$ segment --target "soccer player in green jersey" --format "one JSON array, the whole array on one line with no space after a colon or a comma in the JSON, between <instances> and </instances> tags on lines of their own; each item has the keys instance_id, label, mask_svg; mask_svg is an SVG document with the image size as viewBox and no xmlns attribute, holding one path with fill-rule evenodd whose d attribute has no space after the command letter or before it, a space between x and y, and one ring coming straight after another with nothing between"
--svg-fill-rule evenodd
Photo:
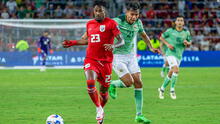
<instances>
[{"instance_id":1,"label":"soccer player in green jersey","mask_svg":"<svg viewBox=\"0 0 220 124\"><path fill-rule=\"evenodd\" d=\"M160 44L161 53L163 57L164 61L164 63L160 74L162 78L163 76L164 78L164 75L168 73L169 69L169 65L165 54L167 49L167 47L162 41Z\"/></svg>"},{"instance_id":2,"label":"soccer player in green jersey","mask_svg":"<svg viewBox=\"0 0 220 124\"><path fill-rule=\"evenodd\" d=\"M170 28L165 31L160 38L160 39L168 48L165 53L167 60L168 61L170 70L165 78L161 88L158 88L159 93L159 97L160 99L164 99L164 93L165 89L169 83L171 81L170 96L172 99L176 99L175 89L175 86L177 79L179 71L179 67L185 47L187 47L191 45L191 38L190 33L188 30L184 29L184 17L182 16L178 16L175 21L175 26L174 28Z\"/></svg>"},{"instance_id":3,"label":"soccer player in green jersey","mask_svg":"<svg viewBox=\"0 0 220 124\"><path fill-rule=\"evenodd\" d=\"M134 92L136 107L136 116L135 121L147 124L149 124L151 121L144 117L142 113L143 101L143 84L141 78L140 68L137 61L134 45L134 39L137 34L140 34L141 38L146 42L151 51L155 52L159 52L159 50L155 49L151 46L149 37L147 35L144 30L142 22L139 18L140 7L139 3L135 2L136 3L132 2L127 5L127 7L126 14L113 19L118 23L118 24L124 40L126 44L118 48L115 48L113 52L114 53L113 68L116 73L119 77L121 79L111 81L111 84L109 90L110 96L114 99L117 97L116 88L125 88L130 87L134 84ZM115 39L115 42L117 42L117 39Z\"/></svg>"}]
</instances>

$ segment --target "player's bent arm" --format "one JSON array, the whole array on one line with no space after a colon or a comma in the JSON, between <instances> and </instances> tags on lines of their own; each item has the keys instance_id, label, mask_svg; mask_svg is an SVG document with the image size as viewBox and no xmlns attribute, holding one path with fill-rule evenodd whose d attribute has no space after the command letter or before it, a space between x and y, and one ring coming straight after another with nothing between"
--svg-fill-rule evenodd
<instances>
[{"instance_id":1,"label":"player's bent arm","mask_svg":"<svg viewBox=\"0 0 220 124\"><path fill-rule=\"evenodd\" d=\"M187 48L188 47L193 43L190 41L184 40L184 44Z\"/></svg>"},{"instance_id":2,"label":"player's bent arm","mask_svg":"<svg viewBox=\"0 0 220 124\"><path fill-rule=\"evenodd\" d=\"M167 47L173 50L175 48L171 45L161 36L160 39Z\"/></svg>"},{"instance_id":3,"label":"player's bent arm","mask_svg":"<svg viewBox=\"0 0 220 124\"><path fill-rule=\"evenodd\" d=\"M163 47L164 43L162 42L160 42L160 50L162 55L164 55L163 51Z\"/></svg>"},{"instance_id":4,"label":"player's bent arm","mask_svg":"<svg viewBox=\"0 0 220 124\"><path fill-rule=\"evenodd\" d=\"M123 46L125 43L124 39L123 39L121 34L120 34L116 36L116 39L119 41L113 45L113 48L117 48Z\"/></svg>"},{"instance_id":5,"label":"player's bent arm","mask_svg":"<svg viewBox=\"0 0 220 124\"><path fill-rule=\"evenodd\" d=\"M154 49L153 48L150 42L150 38L148 36L145 32L141 32L140 35L142 39L143 40L144 40L146 44L147 44L150 49Z\"/></svg>"},{"instance_id":6,"label":"player's bent arm","mask_svg":"<svg viewBox=\"0 0 220 124\"><path fill-rule=\"evenodd\" d=\"M81 39L82 39L86 40L88 37L86 32L82 35Z\"/></svg>"},{"instance_id":7,"label":"player's bent arm","mask_svg":"<svg viewBox=\"0 0 220 124\"><path fill-rule=\"evenodd\" d=\"M64 40L63 43L63 47L66 48L76 45L87 45L88 44L88 40L86 39L82 39L78 40Z\"/></svg>"},{"instance_id":8,"label":"player's bent arm","mask_svg":"<svg viewBox=\"0 0 220 124\"><path fill-rule=\"evenodd\" d=\"M140 35L143 41L144 39L145 42L148 46L152 52L160 53L160 50L153 48L150 42L150 39L147 34L146 34L144 31L140 33Z\"/></svg>"},{"instance_id":9,"label":"player's bent arm","mask_svg":"<svg viewBox=\"0 0 220 124\"><path fill-rule=\"evenodd\" d=\"M121 34L118 35L114 37L118 38L116 39L118 40L117 43L113 44L114 45L110 44L104 44L104 46L106 51L113 51L114 48L118 48L124 45L125 43L124 39L123 39Z\"/></svg>"}]
</instances>

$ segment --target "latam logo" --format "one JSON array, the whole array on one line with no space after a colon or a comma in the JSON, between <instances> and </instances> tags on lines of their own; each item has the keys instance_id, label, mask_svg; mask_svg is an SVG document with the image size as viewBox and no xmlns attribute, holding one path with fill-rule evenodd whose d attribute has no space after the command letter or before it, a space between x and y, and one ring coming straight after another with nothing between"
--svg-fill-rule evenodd
<instances>
[{"instance_id":1,"label":"latam logo","mask_svg":"<svg viewBox=\"0 0 220 124\"><path fill-rule=\"evenodd\" d=\"M6 63L6 59L4 57L0 57L0 63Z\"/></svg>"},{"instance_id":2,"label":"latam logo","mask_svg":"<svg viewBox=\"0 0 220 124\"><path fill-rule=\"evenodd\" d=\"M47 56L46 63L47 64L52 65L50 64L57 65L62 65L63 63L63 56ZM42 57L38 56L34 56L33 58L32 56L33 65L37 65L36 64L43 61Z\"/></svg>"}]
</instances>

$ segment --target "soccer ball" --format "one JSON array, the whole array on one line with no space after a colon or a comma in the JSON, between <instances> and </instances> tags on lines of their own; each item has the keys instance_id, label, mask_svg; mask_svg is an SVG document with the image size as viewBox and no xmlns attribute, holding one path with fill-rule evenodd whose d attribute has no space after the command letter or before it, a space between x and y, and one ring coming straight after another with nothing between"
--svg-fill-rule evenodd
<instances>
[{"instance_id":1,"label":"soccer ball","mask_svg":"<svg viewBox=\"0 0 220 124\"><path fill-rule=\"evenodd\" d=\"M62 117L58 115L54 114L52 115L51 115L47 118L46 123L47 124L64 124Z\"/></svg>"}]
</instances>

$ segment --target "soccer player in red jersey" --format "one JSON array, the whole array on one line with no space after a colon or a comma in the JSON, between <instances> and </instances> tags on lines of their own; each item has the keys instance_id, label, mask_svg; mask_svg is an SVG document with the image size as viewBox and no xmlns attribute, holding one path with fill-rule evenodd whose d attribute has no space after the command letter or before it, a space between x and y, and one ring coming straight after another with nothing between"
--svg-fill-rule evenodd
<instances>
[{"instance_id":1,"label":"soccer player in red jersey","mask_svg":"<svg viewBox=\"0 0 220 124\"><path fill-rule=\"evenodd\" d=\"M81 40L65 40L63 43L63 47L67 48L68 47L75 45L88 45L86 52L86 57L84 61L84 69L87 82L88 92L92 101L96 105L96 109L97 113L96 117L98 124L102 124L103 122L104 115L104 111L103 109L108 99L108 89L110 84L112 71L112 67L113 55L112 50L115 48L122 47L120 46L124 45L124 41L121 36L121 34L117 26L117 23L113 20L105 16L105 13L104 2L96 1L94 4L94 13L95 19L92 20L87 23L86 28L86 33L83 35ZM100 83L100 94L96 89L95 84L96 80ZM114 44L114 40L115 36L118 41L118 42Z\"/></svg>"}]
</instances>

